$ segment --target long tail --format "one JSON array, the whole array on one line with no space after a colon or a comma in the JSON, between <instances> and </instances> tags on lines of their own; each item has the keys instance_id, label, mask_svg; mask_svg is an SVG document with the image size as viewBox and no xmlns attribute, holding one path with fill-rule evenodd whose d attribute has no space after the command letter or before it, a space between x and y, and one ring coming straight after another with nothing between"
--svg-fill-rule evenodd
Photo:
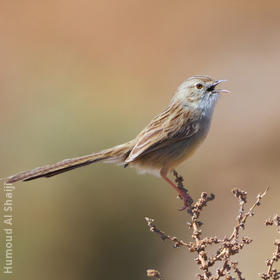
<instances>
[{"instance_id":1,"label":"long tail","mask_svg":"<svg viewBox=\"0 0 280 280\"><path fill-rule=\"evenodd\" d=\"M102 161L113 163L117 163L119 164L123 163L130 152L132 148L132 144L133 143L130 142L102 151L98 153L95 153L88 155L64 160L57 163L35 168L36 169L21 172L9 177L6 183L13 183L19 181L29 181L37 178L44 177L50 177L73 169L91 164L95 162Z\"/></svg>"}]
</instances>

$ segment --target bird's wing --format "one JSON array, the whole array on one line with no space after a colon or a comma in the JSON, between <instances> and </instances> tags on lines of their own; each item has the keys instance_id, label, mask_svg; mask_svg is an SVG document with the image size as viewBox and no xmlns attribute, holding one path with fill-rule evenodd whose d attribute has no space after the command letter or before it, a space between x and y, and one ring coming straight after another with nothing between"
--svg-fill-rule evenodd
<instances>
[{"instance_id":1,"label":"bird's wing","mask_svg":"<svg viewBox=\"0 0 280 280\"><path fill-rule=\"evenodd\" d=\"M135 145L126 159L125 162L128 163L133 161L140 156L146 154L164 147L171 144L185 139L190 137L198 132L200 127L199 122L195 119L190 118L190 112L186 111L183 107L178 104L169 107L162 113L153 119L149 125L137 136L137 140Z\"/></svg>"}]
</instances>

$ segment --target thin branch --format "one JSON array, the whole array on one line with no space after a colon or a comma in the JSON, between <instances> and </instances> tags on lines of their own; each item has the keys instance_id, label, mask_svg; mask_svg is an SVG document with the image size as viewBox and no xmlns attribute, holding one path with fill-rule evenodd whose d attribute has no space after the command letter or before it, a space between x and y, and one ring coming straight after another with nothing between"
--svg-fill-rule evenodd
<instances>
[{"instance_id":1,"label":"thin branch","mask_svg":"<svg viewBox=\"0 0 280 280\"><path fill-rule=\"evenodd\" d=\"M280 240L278 239L276 239L274 243L275 247L276 246L275 250L271 259L269 259L266 261L267 271L266 273L259 274L260 277L265 280L269 280L270 279L275 280L280 279L280 272L277 271L277 269L273 268L274 264L280 259ZM270 226L275 225L277 228L278 233L280 233L280 216L278 215L273 216L275 217L266 220L265 223L266 226Z\"/></svg>"},{"instance_id":2,"label":"thin branch","mask_svg":"<svg viewBox=\"0 0 280 280\"><path fill-rule=\"evenodd\" d=\"M238 217L237 216L238 223L235 227L230 237L229 236L229 240L230 242L233 238L237 239L238 238L240 229L245 229L245 224L249 216L253 216L254 215L253 210L258 206L260 206L260 202L262 198L266 195L269 188L267 187L265 191L261 194L259 194L257 195L257 199L256 201L245 215L244 214L244 206L247 202L247 192L242 191L236 188L232 190L233 194L239 199L240 203L240 211Z\"/></svg>"},{"instance_id":3,"label":"thin branch","mask_svg":"<svg viewBox=\"0 0 280 280\"><path fill-rule=\"evenodd\" d=\"M158 228L156 226L154 223L154 219L153 219L146 217L145 218L145 219L149 228L150 228L150 231L159 234L159 235L162 240L167 240L165 239L172 241L174 244L174 248L178 248L182 246L184 246L189 248L190 247L189 243L183 242L185 241L180 240L176 237L175 236L171 237L171 236L162 231Z\"/></svg>"},{"instance_id":4,"label":"thin branch","mask_svg":"<svg viewBox=\"0 0 280 280\"><path fill-rule=\"evenodd\" d=\"M249 216L253 216L255 207L260 205L261 199L266 195L268 188L262 193L258 195L256 201L246 213L245 210L245 206L247 202L247 193L239 189L235 188L232 192L239 201L240 206L237 218L237 223L232 232L229 238L219 239L216 237L206 237L202 238L202 223L199 219L202 210L206 207L208 202L213 200L215 197L212 193L209 197L204 191L197 201L188 206L187 212L191 217L191 221L187 223L189 228L192 229L192 242L186 242L175 237L167 234L156 226L153 219L149 218L145 218L150 230L158 234L162 240L168 240L172 242L174 248L182 247L187 249L191 252L197 253L197 257L194 259L202 272L196 276L201 280L208 280L233 279L244 280L241 272L238 266L238 262L230 261L232 257L240 252L244 247L252 242L250 238L245 236L241 238L239 237L241 229L245 229L245 225ZM183 178L174 171L174 175L179 188L187 192L183 185ZM208 255L207 246L218 244L219 248L215 254L209 257ZM210 270L216 263L220 263L220 267L214 272ZM280 241L278 251L274 254L280 257ZM151 273L155 279L159 274L158 270L156 274ZM234 273L237 278L233 278L230 274ZM280 225L280 217L278 222ZM271 274L272 267L269 272Z\"/></svg>"},{"instance_id":5,"label":"thin branch","mask_svg":"<svg viewBox=\"0 0 280 280\"><path fill-rule=\"evenodd\" d=\"M160 274L160 272L154 269L148 269L146 272L148 277L154 278L156 279L163 280L163 279Z\"/></svg>"}]
</instances>

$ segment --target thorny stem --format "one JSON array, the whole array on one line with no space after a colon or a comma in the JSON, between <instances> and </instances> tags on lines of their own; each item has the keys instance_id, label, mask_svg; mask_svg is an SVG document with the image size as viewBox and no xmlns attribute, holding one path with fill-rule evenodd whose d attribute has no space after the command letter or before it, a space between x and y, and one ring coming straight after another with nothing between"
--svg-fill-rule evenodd
<instances>
[{"instance_id":1,"label":"thorny stem","mask_svg":"<svg viewBox=\"0 0 280 280\"><path fill-rule=\"evenodd\" d=\"M238 189L234 189L233 193L239 201L240 205L239 215L237 217L237 224L234 228L232 233L229 238L219 239L215 237L209 237L201 238L201 229L202 224L199 220L200 214L204 207L206 207L208 202L214 199L214 195L212 193L209 197L204 191L195 203L188 206L187 212L191 217L191 222L188 224L189 228L193 230L192 237L194 241L188 243L173 236L173 237L160 230L154 223L154 220L146 217L146 221L151 231L156 233L160 236L162 240L171 240L174 244L174 248L185 247L191 252L196 252L198 255L195 261L203 272L203 275L199 274L197 275L200 280L220 280L221 278L228 279L235 279L230 276L230 271L234 272L239 280L244 280L241 275L241 271L239 270L237 262L230 262L230 258L234 255L239 253L245 245L250 244L252 240L247 237L243 237L240 241L239 238L240 230L245 228L245 224L249 216L253 216L253 211L255 207L260 205L261 199L266 195L268 188L262 193L258 195L256 201L248 211L244 215L245 209L245 205L247 202L247 193ZM214 256L208 257L208 253L206 250L207 246L211 245L219 243L220 247ZM187 192L183 185L183 178L174 170L174 175L176 179L176 182L179 188ZM215 275L209 270L216 262L222 262L221 267L218 268ZM275 254L278 254L280 259L280 240L278 250Z\"/></svg>"},{"instance_id":2,"label":"thorny stem","mask_svg":"<svg viewBox=\"0 0 280 280\"><path fill-rule=\"evenodd\" d=\"M276 245L276 249L274 253L273 252L273 257L270 261L266 262L268 263L267 265L268 267L267 274L270 275L273 269L273 265L277 260L278 262L280 251L280 243L278 239L277 241L275 241L274 245Z\"/></svg>"},{"instance_id":3,"label":"thorny stem","mask_svg":"<svg viewBox=\"0 0 280 280\"><path fill-rule=\"evenodd\" d=\"M201 239L201 230L199 230L199 228L202 224L198 220L201 210L205 207L207 203L207 202L212 199L208 197L206 193L202 193L200 198L194 205L191 210L192 216L192 223L188 226L193 228L193 232L192 237L195 241L197 249L198 256L198 260L197 263L202 265L200 267L204 272L204 278L207 279L207 277L211 276L211 273L209 273L209 268L208 270L209 264L207 259L207 255L205 251L206 247L206 244L202 244Z\"/></svg>"},{"instance_id":4,"label":"thorny stem","mask_svg":"<svg viewBox=\"0 0 280 280\"><path fill-rule=\"evenodd\" d=\"M218 280L225 275L225 270L228 269L228 259L226 259L223 264L223 265L222 269L218 269L217 272L218 275L213 279Z\"/></svg>"},{"instance_id":5,"label":"thorny stem","mask_svg":"<svg viewBox=\"0 0 280 280\"><path fill-rule=\"evenodd\" d=\"M155 232L155 233L159 234L162 240L166 240L167 239L173 242L174 244L174 248L178 248L182 246L189 247L189 244L181 240L180 240L176 237L175 236L173 237L170 236L156 227L154 223L154 220L150 218L146 217L145 218L145 219L149 227L151 232Z\"/></svg>"},{"instance_id":6,"label":"thorny stem","mask_svg":"<svg viewBox=\"0 0 280 280\"><path fill-rule=\"evenodd\" d=\"M154 269L149 269L145 272L147 272L147 276L153 278L160 279L158 280L163 280L163 279L160 274L160 272Z\"/></svg>"},{"instance_id":7,"label":"thorny stem","mask_svg":"<svg viewBox=\"0 0 280 280\"><path fill-rule=\"evenodd\" d=\"M231 266L236 274L239 280L244 280L246 279L242 277L241 274L242 274L240 270L239 270L237 265L239 264L237 262L233 262L232 261Z\"/></svg>"},{"instance_id":8,"label":"thorny stem","mask_svg":"<svg viewBox=\"0 0 280 280\"><path fill-rule=\"evenodd\" d=\"M178 187L185 195L187 199L185 207L182 208L183 211L186 208L191 208L193 202L194 202L192 198L188 193L188 191L184 186L183 184L184 178L178 174L176 170L173 170L173 174L175 178L175 182L176 182ZM180 195L178 196L182 199L183 199Z\"/></svg>"},{"instance_id":9,"label":"thorny stem","mask_svg":"<svg viewBox=\"0 0 280 280\"><path fill-rule=\"evenodd\" d=\"M229 240L230 242L233 238L237 239L241 228L244 229L246 221L249 216L254 216L253 211L255 208L255 207L260 205L260 202L262 198L266 195L269 188L267 187L265 191L261 194L259 194L257 195L257 199L256 201L245 215L244 214L244 207L246 202L247 204L246 196L247 198L247 192L241 191L237 189L236 188L232 190L233 194L239 199L240 203L240 211L238 217L237 216L238 223L234 228L234 229L230 237L229 236Z\"/></svg>"},{"instance_id":10,"label":"thorny stem","mask_svg":"<svg viewBox=\"0 0 280 280\"><path fill-rule=\"evenodd\" d=\"M280 279L280 272L279 272L274 268L273 267L276 261L277 262L280 258L280 240L276 239L274 243L275 246L276 244L276 248L271 259L268 259L266 262L267 268L267 272L265 273L259 274L260 277L265 280L269 280L270 279L275 280ZM276 215L274 217L266 220L265 223L266 226L271 226L274 224L278 229L278 233L280 233L280 216Z\"/></svg>"}]
</instances>

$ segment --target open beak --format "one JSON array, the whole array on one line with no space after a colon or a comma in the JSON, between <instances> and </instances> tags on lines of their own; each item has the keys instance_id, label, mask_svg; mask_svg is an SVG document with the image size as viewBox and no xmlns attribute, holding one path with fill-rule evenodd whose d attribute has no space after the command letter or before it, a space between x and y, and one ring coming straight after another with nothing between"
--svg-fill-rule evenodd
<instances>
[{"instance_id":1,"label":"open beak","mask_svg":"<svg viewBox=\"0 0 280 280\"><path fill-rule=\"evenodd\" d=\"M222 89L215 89L216 86L223 82L225 82L228 80L217 80L208 88L208 92L209 91L212 93L218 93L216 94L225 93L230 93L230 91Z\"/></svg>"}]
</instances>

